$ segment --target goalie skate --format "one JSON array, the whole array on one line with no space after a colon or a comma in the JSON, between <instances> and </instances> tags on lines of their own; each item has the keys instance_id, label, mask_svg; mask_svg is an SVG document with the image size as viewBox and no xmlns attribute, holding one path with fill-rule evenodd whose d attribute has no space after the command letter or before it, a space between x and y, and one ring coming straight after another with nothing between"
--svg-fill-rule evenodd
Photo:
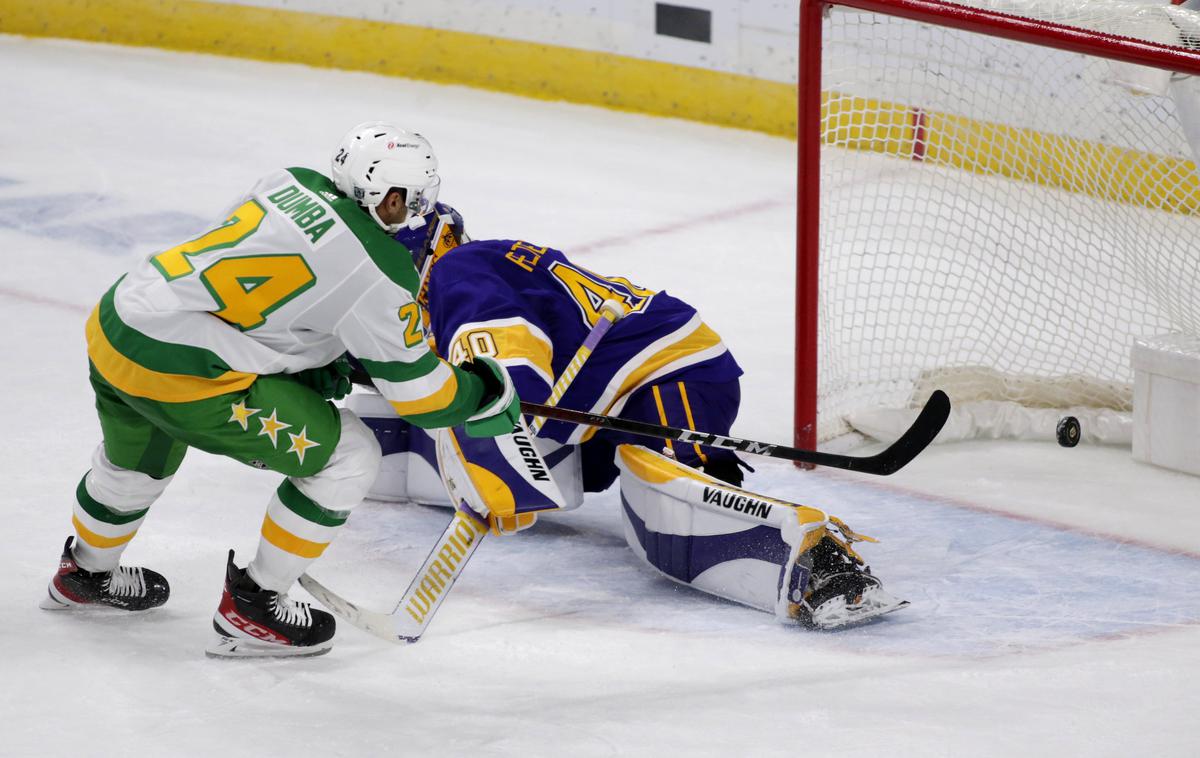
<instances>
[{"instance_id":1,"label":"goalie skate","mask_svg":"<svg viewBox=\"0 0 1200 758\"><path fill-rule=\"evenodd\" d=\"M809 557L812 562L812 573L801 601L792 605L791 616L803 625L814 629L829 630L862 623L910 605L907 601L898 599L883 589L880 581L860 559L830 537L825 537L810 552Z\"/></svg>"}]
</instances>

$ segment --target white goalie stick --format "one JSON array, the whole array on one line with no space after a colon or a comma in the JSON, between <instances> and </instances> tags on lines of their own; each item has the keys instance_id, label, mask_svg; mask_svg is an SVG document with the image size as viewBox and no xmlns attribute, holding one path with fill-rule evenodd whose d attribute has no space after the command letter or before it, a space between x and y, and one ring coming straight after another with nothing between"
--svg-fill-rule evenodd
<instances>
[{"instance_id":1,"label":"white goalie stick","mask_svg":"<svg viewBox=\"0 0 1200 758\"><path fill-rule=\"evenodd\" d=\"M460 508L441 535L395 608L389 613L371 610L343 598L306 573L299 578L300 584L325 607L351 624L382 639L399 644L412 643L418 641L450 588L488 530L488 525L468 509Z\"/></svg>"},{"instance_id":2,"label":"white goalie stick","mask_svg":"<svg viewBox=\"0 0 1200 758\"><path fill-rule=\"evenodd\" d=\"M390 613L378 612L348 601L306 573L299 578L300 585L325 607L351 624L382 639L399 644L416 643L424 633L440 605L489 530L486 520L467 506L467 502L482 502L454 447L453 435L439 435L438 452L439 471L456 508L454 516L435 544L399 602ZM551 406L561 398L598 343L625 312L621 305L611 300L601 305L599 318L554 385L546 405ZM522 419L518 419L517 433L536 434L537 424L530 433Z\"/></svg>"}]
</instances>

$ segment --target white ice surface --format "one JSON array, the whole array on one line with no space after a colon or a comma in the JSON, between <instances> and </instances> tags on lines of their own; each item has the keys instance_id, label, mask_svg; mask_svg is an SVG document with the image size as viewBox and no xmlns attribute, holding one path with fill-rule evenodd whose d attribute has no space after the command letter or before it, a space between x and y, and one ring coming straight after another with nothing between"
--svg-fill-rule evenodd
<instances>
[{"instance_id":1,"label":"white ice surface","mask_svg":"<svg viewBox=\"0 0 1200 758\"><path fill-rule=\"evenodd\" d=\"M3 512L9 538L0 563L0 756L529 755L1107 756L1200 754L1200 694L1200 480L1132 463L1127 451L1019 443L967 443L931 449L900 474L883 481L762 462L747 484L758 491L824 508L883 541L865 553L890 589L913 606L865 629L818 635L780 626L769 616L676 587L641 567L623 541L613 490L525 534L484 544L421 643L400 649L344 627L332 654L306 661L222 662L203 658L228 548L249 557L275 477L194 451L125 555L168 575L174 590L168 606L142 616L50 614L35 607L68 533L71 496L99 434L87 382L81 325L89 307L133 258L200 229L258 175L285 164L324 168L332 142L352 123L376 117L412 123L433 140L443 164L444 198L463 211L473 237L520 237L564 249L585 265L669 290L697 305L747 369L739 435L778 441L790 439L794 143L755 134L394 79L207 57L3 37L0 46L0 312L5 386ZM449 515L441 510L367 502L313 572L352 598L382 608L393 604Z\"/></svg>"}]
</instances>

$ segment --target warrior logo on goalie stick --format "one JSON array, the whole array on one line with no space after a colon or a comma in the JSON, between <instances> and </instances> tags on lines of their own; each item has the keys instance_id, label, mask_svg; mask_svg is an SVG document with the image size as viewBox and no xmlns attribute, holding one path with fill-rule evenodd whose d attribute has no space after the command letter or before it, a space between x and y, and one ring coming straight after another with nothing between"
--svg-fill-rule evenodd
<instances>
[{"instance_id":1,"label":"warrior logo on goalie stick","mask_svg":"<svg viewBox=\"0 0 1200 758\"><path fill-rule=\"evenodd\" d=\"M437 603L447 586L453 583L458 567L468 553L470 546L487 533L487 526L459 509L455 515L453 532L447 535L446 540L428 566L423 577L419 579L418 588L405 610L419 623L423 623L426 615Z\"/></svg>"}]
</instances>

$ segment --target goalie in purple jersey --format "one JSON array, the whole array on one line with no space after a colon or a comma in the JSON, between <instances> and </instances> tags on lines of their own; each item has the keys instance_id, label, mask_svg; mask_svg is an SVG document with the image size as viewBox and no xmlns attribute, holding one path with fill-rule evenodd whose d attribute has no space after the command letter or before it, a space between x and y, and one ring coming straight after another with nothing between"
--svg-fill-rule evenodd
<instances>
[{"instance_id":1,"label":"goalie in purple jersey","mask_svg":"<svg viewBox=\"0 0 1200 758\"><path fill-rule=\"evenodd\" d=\"M691 306L663 291L650 290L622 277L603 276L576 265L559 250L520 240L466 240L462 216L440 202L421 227L402 229L395 237L409 248L421 277L418 298L428 337L451 364L486 356L504 366L523 400L544 401L609 304L615 301L624 313L596 345L557 403L562 407L727 435L739 410L741 369L723 342ZM732 451L664 440L658 445L644 437L547 420L534 440L562 497L555 503L542 502L513 459L520 456L498 440L473 440L457 434L453 447L466 465L460 468L484 495L493 530L503 533L532 526L537 511L578 507L585 492L604 491L620 476L625 533L632 550L655 570L680 583L818 628L834 628L880 615L905 605L885 593L850 544L863 538L823 512L741 490L743 464ZM356 393L346 403L377 434L385 459L370 495L377 499L451 505L438 473L438 435L453 432L425 432L396 417L376 396Z\"/></svg>"},{"instance_id":2,"label":"goalie in purple jersey","mask_svg":"<svg viewBox=\"0 0 1200 758\"><path fill-rule=\"evenodd\" d=\"M540 401L549 396L553 385L597 321L604 301L617 301L626 315L603 338L559 401L560 406L690 429L728 434L737 414L740 398L739 377L743 372L723 342L691 306L665 292L646 289L622 277L604 277L574 264L559 250L517 240L460 241L463 233L461 216L446 206L441 206L436 247L422 241L419 232L402 231L397 238L420 252L414 257L423 276L419 299L439 351L454 364L478 354L493 357L508 369L521 398ZM647 444L646 438L550 420L539 430L539 438L580 448L584 492L607 490L619 474L613 458L617 444ZM736 486L742 482L741 464L734 452L662 440L669 456Z\"/></svg>"}]
</instances>

